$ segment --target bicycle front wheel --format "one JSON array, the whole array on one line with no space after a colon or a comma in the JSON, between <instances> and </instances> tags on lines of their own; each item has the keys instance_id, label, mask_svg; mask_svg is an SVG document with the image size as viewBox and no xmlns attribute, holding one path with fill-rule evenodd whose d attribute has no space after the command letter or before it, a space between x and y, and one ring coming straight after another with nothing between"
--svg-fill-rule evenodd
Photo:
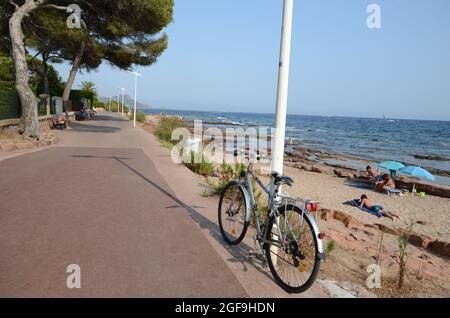
<instances>
[{"instance_id":1,"label":"bicycle front wheel","mask_svg":"<svg viewBox=\"0 0 450 318\"><path fill-rule=\"evenodd\" d=\"M269 267L278 285L286 291L290 293L302 293L309 289L315 281L319 272L321 260L319 256L318 238L309 219L303 216L300 208L290 205L279 207L280 218L279 219L280 232L286 237L285 242L286 248L278 248L270 244L266 243L264 247ZM274 217L269 220L266 240L270 242L280 242L280 239Z\"/></svg>"},{"instance_id":2,"label":"bicycle front wheel","mask_svg":"<svg viewBox=\"0 0 450 318\"><path fill-rule=\"evenodd\" d=\"M249 224L246 220L247 208L247 203L244 191L238 182L231 182L226 186L221 195L220 202L219 200L218 217L220 230L225 241L231 245L236 245L240 243L245 236Z\"/></svg>"}]
</instances>

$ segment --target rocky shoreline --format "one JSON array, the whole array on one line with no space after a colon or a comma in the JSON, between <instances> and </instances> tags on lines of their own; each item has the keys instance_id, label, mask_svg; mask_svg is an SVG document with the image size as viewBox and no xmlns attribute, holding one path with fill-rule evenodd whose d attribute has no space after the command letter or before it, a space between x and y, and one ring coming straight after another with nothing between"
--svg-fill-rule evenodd
<instances>
[{"instance_id":1,"label":"rocky shoreline","mask_svg":"<svg viewBox=\"0 0 450 318\"><path fill-rule=\"evenodd\" d=\"M370 165L371 159L344 154L340 154L304 148L294 141L288 141L285 162L286 165L302 170L331 175L341 178L345 178L353 182L370 184L365 176L365 171L343 164L332 163L328 161L339 161L344 163L349 161L358 162L362 166ZM450 186L426 182L418 178L406 176L399 176L397 179L398 188L410 191L414 188L419 192L424 192L427 194L446 198L450 198ZM441 170L429 167L423 167L435 175L445 177L450 177L450 171ZM146 115L147 123L152 124L158 123L161 115ZM187 128L193 132L193 120L180 118ZM204 137L204 143L212 142L210 138ZM418 155L415 157L426 158L432 160L427 156ZM214 124L214 122L203 122L208 125ZM443 160L447 158L440 157L436 159ZM224 145L226 142L226 137L224 137ZM407 165L414 165L410 163L404 163ZM207 131L204 127L203 132ZM221 123L223 126L227 123ZM270 153L270 149L266 152Z\"/></svg>"}]
</instances>

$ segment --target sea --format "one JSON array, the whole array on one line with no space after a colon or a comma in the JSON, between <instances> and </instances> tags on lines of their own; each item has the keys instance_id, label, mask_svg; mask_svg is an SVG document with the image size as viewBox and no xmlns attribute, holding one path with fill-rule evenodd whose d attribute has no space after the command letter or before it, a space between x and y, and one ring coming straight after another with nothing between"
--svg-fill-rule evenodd
<instances>
[{"instance_id":1,"label":"sea","mask_svg":"<svg viewBox=\"0 0 450 318\"><path fill-rule=\"evenodd\" d=\"M342 163L335 159L333 164L341 164L352 168L364 169L367 162L374 164L384 161L393 160L401 162L407 165L413 165L425 168L432 168L450 172L450 121L434 121L376 118L329 117L322 116L288 115L287 119L286 138L295 141L299 147L347 156L356 158L356 160L346 160ZM202 120L206 126L213 125L222 128L235 126L240 128L253 127L273 127L275 122L275 114L237 113L172 110L145 109L145 114L158 114L173 115L193 120ZM436 183L450 185L450 177L436 176ZM437 157L441 160L420 159L415 156Z\"/></svg>"}]
</instances>

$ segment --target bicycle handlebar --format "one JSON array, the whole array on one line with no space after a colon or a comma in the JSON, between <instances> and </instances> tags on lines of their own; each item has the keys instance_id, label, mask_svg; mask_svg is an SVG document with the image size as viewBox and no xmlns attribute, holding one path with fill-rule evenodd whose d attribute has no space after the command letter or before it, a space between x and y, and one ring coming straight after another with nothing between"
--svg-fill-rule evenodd
<instances>
[{"instance_id":1,"label":"bicycle handlebar","mask_svg":"<svg viewBox=\"0 0 450 318\"><path fill-rule=\"evenodd\" d=\"M266 155L261 155L258 150L257 153L254 158L259 161L260 160L272 160L272 156ZM249 154L239 150L235 150L234 153L234 157L238 157L239 155L243 155L245 158L249 160L252 159Z\"/></svg>"}]
</instances>

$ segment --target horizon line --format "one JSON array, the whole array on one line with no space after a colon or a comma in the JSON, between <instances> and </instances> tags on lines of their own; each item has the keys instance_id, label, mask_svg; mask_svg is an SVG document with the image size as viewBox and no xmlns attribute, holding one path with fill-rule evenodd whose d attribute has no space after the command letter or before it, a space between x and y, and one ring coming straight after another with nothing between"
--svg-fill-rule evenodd
<instances>
[{"instance_id":1,"label":"horizon line","mask_svg":"<svg viewBox=\"0 0 450 318\"><path fill-rule=\"evenodd\" d=\"M406 118L396 118L392 117L384 118L383 116L377 117L356 116L342 115L312 115L296 113L288 113L287 116L295 116L316 117L339 118L369 119L374 119L397 120L401 120L420 121L443 122L450 122L450 119L446 120L440 119L428 119ZM158 110L180 111L185 112L198 112L234 114L245 114L250 115L254 114L263 115L275 115L275 113L255 112L249 112L229 111L207 110L178 109L172 108L145 107L141 107L141 109Z\"/></svg>"}]
</instances>

